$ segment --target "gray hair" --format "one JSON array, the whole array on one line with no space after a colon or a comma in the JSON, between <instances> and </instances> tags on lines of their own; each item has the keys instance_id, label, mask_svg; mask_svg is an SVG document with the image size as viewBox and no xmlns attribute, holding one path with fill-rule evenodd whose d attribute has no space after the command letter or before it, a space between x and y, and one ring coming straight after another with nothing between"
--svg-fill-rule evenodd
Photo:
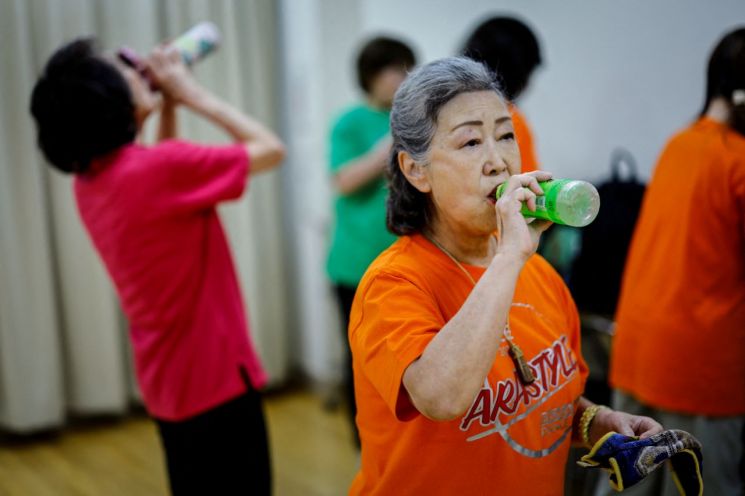
<instances>
[{"instance_id":1,"label":"gray hair","mask_svg":"<svg viewBox=\"0 0 745 496\"><path fill-rule=\"evenodd\" d=\"M393 234L404 235L416 233L427 227L431 218L431 208L428 197L414 188L399 169L397 156L402 151L406 152L418 163L427 163L432 140L435 133L438 115L443 106L459 94L482 91L493 91L504 99L496 77L486 66L465 57L450 57L437 60L414 70L401 85L396 93L391 111L390 122L393 141L391 157L388 166L389 186L390 190L387 205L387 227Z\"/></svg>"}]
</instances>

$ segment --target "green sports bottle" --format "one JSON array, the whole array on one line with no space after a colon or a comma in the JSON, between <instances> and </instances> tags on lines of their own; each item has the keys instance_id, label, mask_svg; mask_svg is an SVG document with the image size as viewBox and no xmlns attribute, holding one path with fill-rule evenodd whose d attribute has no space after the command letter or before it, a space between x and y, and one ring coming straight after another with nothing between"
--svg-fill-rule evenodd
<instances>
[{"instance_id":1,"label":"green sports bottle","mask_svg":"<svg viewBox=\"0 0 745 496\"><path fill-rule=\"evenodd\" d=\"M536 197L536 211L530 211L525 204L522 209L522 214L526 217L531 217L548 220L560 224L576 227L584 227L591 223L597 216L600 206L600 200L598 192L592 184L586 181L567 179L554 179L538 183L545 195ZM502 183L497 189L496 198L500 198L506 183Z\"/></svg>"}]
</instances>

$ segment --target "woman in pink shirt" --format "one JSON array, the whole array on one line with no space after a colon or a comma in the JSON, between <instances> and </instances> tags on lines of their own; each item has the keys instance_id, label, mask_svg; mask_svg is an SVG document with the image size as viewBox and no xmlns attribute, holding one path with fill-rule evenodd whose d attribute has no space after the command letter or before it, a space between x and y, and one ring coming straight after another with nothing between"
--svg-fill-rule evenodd
<instances>
[{"instance_id":1,"label":"woman in pink shirt","mask_svg":"<svg viewBox=\"0 0 745 496\"><path fill-rule=\"evenodd\" d=\"M173 494L223 494L239 492L271 493L270 459L259 390L265 382L265 374L250 339L249 330L230 250L215 206L243 195L249 175L276 167L285 155L282 143L269 129L204 89L190 75L177 52L160 46L145 60L143 73L100 54L91 39L80 39L61 47L52 55L32 92L31 111L37 123L39 146L53 167L75 175L74 192L81 218L114 283L129 323L138 380L148 412L156 420L164 447ZM176 140L176 107L181 104L220 127L234 139L231 145L207 146ZM160 108L159 144L142 147L134 141L147 117ZM159 95L151 90L149 81L159 90Z\"/></svg>"}]
</instances>

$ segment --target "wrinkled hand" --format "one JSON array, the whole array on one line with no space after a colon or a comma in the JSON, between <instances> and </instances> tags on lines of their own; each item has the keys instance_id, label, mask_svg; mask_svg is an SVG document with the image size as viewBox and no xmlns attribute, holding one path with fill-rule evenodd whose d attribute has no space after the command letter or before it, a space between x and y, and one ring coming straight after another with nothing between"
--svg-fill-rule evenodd
<instances>
[{"instance_id":1,"label":"wrinkled hand","mask_svg":"<svg viewBox=\"0 0 745 496\"><path fill-rule=\"evenodd\" d=\"M614 431L622 435L639 437L643 439L663 431L663 426L650 417L633 415L625 412L613 410L609 408L601 408L597 413L590 426L589 437L591 444L594 445L602 436L611 431Z\"/></svg>"},{"instance_id":2,"label":"wrinkled hand","mask_svg":"<svg viewBox=\"0 0 745 496\"><path fill-rule=\"evenodd\" d=\"M536 219L527 219L520 213L524 202L531 211L536 209L536 196L544 193L537 182L552 179L552 174L544 171L536 171L530 173L511 176L507 181L502 194L495 206L499 236L499 251L519 255L523 260L527 260L537 249L540 236L552 223L548 221Z\"/></svg>"},{"instance_id":3,"label":"wrinkled hand","mask_svg":"<svg viewBox=\"0 0 745 496\"><path fill-rule=\"evenodd\" d=\"M199 94L199 86L184 63L178 50L167 45L160 45L154 49L144 62L146 73L161 92L164 98L170 100L174 103L189 104Z\"/></svg>"}]
</instances>

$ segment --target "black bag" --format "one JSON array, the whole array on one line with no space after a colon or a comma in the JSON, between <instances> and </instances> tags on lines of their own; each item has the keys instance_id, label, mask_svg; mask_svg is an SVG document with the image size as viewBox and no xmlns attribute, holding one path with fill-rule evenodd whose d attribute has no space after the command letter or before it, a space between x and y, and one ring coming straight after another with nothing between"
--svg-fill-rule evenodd
<instances>
[{"instance_id":1,"label":"black bag","mask_svg":"<svg viewBox=\"0 0 745 496\"><path fill-rule=\"evenodd\" d=\"M641 205L646 186L638 180L636 163L631 153L624 149L615 149L611 159L611 178L597 187L600 197L601 205L597 218L589 225L581 229L581 247L572 267L569 281L569 285L580 312L613 316L616 309L625 261ZM620 170L622 163L628 168L628 179L622 180Z\"/></svg>"}]
</instances>

